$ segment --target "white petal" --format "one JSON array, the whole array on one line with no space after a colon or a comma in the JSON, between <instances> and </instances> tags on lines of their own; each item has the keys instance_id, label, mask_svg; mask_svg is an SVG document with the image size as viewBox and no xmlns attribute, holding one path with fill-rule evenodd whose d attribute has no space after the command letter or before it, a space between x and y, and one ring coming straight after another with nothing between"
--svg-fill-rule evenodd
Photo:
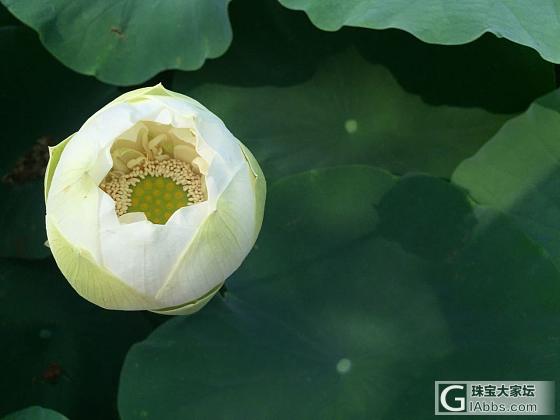
<instances>
[{"instance_id":1,"label":"white petal","mask_svg":"<svg viewBox=\"0 0 560 420\"><path fill-rule=\"evenodd\" d=\"M167 277L176 260L193 238L200 224L208 216L208 203L204 202L196 205L185 207L175 212L165 225L154 224L148 220L138 221L128 224L119 223L114 208L114 202L109 196L103 193L100 206L99 222L99 237L103 265L127 284L140 292L151 296L155 295ZM161 307L171 306L163 302Z\"/></svg>"},{"instance_id":2,"label":"white petal","mask_svg":"<svg viewBox=\"0 0 560 420\"><path fill-rule=\"evenodd\" d=\"M101 191L98 186L112 167L110 148L114 141L139 121L163 121L169 117L170 111L163 109L158 101L140 101L131 104L119 102L106 106L86 122L67 145L62 153L51 182L50 191L47 201L47 212L56 223L61 233L74 244L88 251L97 262L101 261L99 228L107 229L99 218L101 200L99 199ZM179 127L192 128L193 119L172 114L173 124ZM115 223L119 222L115 214Z\"/></svg>"},{"instance_id":3,"label":"white petal","mask_svg":"<svg viewBox=\"0 0 560 420\"><path fill-rule=\"evenodd\" d=\"M218 201L216 210L212 212L200 227L194 239L184 251L177 262L164 285L156 296L157 301L164 303L168 306L173 306L194 300L216 287L235 271L249 252L254 244L256 238L255 225L256 210L255 195L253 189L254 176L248 165L242 165Z\"/></svg>"},{"instance_id":4,"label":"white petal","mask_svg":"<svg viewBox=\"0 0 560 420\"><path fill-rule=\"evenodd\" d=\"M225 162L233 167L237 167L243 157L235 141L231 140L235 138L219 118L201 104L191 98L175 93L173 96L152 96L154 100L159 102L168 109L172 109L182 116L194 115L197 135L202 137L209 148L221 155Z\"/></svg>"},{"instance_id":5,"label":"white petal","mask_svg":"<svg viewBox=\"0 0 560 420\"><path fill-rule=\"evenodd\" d=\"M100 258L98 237L97 210L99 199L99 189L97 185L86 172L73 170L65 173L66 177L60 176L55 172L48 197L46 206L47 212L60 227L60 232L64 231L64 235L74 246L85 249L90 253L95 261L99 262ZM64 180L68 180L67 184L62 184ZM74 180L78 173L82 174Z\"/></svg>"}]
</instances>

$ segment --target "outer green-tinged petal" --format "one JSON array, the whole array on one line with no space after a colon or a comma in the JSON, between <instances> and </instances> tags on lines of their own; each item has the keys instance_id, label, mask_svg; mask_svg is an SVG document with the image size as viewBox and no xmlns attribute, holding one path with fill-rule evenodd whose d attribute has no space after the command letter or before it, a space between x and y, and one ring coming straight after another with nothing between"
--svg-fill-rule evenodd
<instances>
[{"instance_id":1,"label":"outer green-tinged petal","mask_svg":"<svg viewBox=\"0 0 560 420\"><path fill-rule=\"evenodd\" d=\"M250 151L240 141L239 143L242 149L243 153L246 158L253 176L252 183L255 193L255 220L254 243L262 226L266 196L266 181L263 173L258 163ZM220 284L204 296L196 301L177 307L169 308L153 311L161 314L170 315L188 315L196 312L209 302L212 297L216 294L222 285ZM220 218L211 217L206 222L211 225L215 219L220 220ZM193 245L197 246L200 240L198 235L193 241ZM218 203L218 211L223 211L224 204ZM227 189L222 196L224 200L228 200ZM184 256L185 259L190 257Z\"/></svg>"},{"instance_id":2,"label":"outer green-tinged petal","mask_svg":"<svg viewBox=\"0 0 560 420\"><path fill-rule=\"evenodd\" d=\"M201 298L189 303L175 307L166 308L158 310L152 310L151 312L157 313L165 315L190 315L198 311L207 304L218 291L219 291L223 284L220 284L205 295Z\"/></svg>"},{"instance_id":3,"label":"outer green-tinged petal","mask_svg":"<svg viewBox=\"0 0 560 420\"><path fill-rule=\"evenodd\" d=\"M46 170L45 175L44 183L45 191L45 202L47 198L48 193L54 172L59 161L62 153L66 145L73 135L72 135L67 138L55 146L49 148L49 159Z\"/></svg>"},{"instance_id":4,"label":"outer green-tinged petal","mask_svg":"<svg viewBox=\"0 0 560 420\"><path fill-rule=\"evenodd\" d=\"M139 293L125 284L113 275L95 263L87 251L76 248L62 236L48 215L46 222L49 245L60 269L71 285L82 297L95 304L107 309L135 310L150 309L161 307L152 299Z\"/></svg>"},{"instance_id":5,"label":"outer green-tinged petal","mask_svg":"<svg viewBox=\"0 0 560 420\"><path fill-rule=\"evenodd\" d=\"M239 142L246 159L255 177L254 180L254 184L256 204L255 217L256 235L258 235L263 222L266 197L266 180L264 174L255 158L249 149Z\"/></svg>"},{"instance_id":6,"label":"outer green-tinged petal","mask_svg":"<svg viewBox=\"0 0 560 420\"><path fill-rule=\"evenodd\" d=\"M171 96L172 92L164 88L164 87L160 82L159 84L138 89L127 92L121 95L108 104L107 106L114 104L127 102L132 103L135 101L144 99L148 95L152 95Z\"/></svg>"}]
</instances>

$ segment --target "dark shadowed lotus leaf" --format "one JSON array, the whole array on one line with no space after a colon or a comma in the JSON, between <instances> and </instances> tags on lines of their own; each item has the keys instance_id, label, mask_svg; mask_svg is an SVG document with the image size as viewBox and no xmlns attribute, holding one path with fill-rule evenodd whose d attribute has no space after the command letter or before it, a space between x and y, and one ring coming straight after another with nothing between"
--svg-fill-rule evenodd
<instances>
[{"instance_id":1,"label":"dark shadowed lotus leaf","mask_svg":"<svg viewBox=\"0 0 560 420\"><path fill-rule=\"evenodd\" d=\"M501 114L497 115L481 109L428 105L417 95L408 93L398 83L386 67L369 63L356 50L352 49L329 57L310 81L291 87L238 87L219 85L205 85L188 92L220 116L235 135L248 145L262 165L267 178L272 180L299 171L338 164L374 164L397 174L413 170L428 172L440 176L449 176L459 162L476 151L481 144L493 135L509 116ZM174 89L185 92L180 79L174 83Z\"/></svg>"},{"instance_id":2,"label":"dark shadowed lotus leaf","mask_svg":"<svg viewBox=\"0 0 560 420\"><path fill-rule=\"evenodd\" d=\"M560 317L560 274L541 249L499 212L473 205L463 190L436 178L421 175L407 176L398 180L381 171L359 167L342 167L334 169L313 171L281 180L270 188L269 210L258 246L241 269L227 282L227 290L194 317L170 320L129 351L121 376L118 408L123 419L231 418L350 419L433 418L433 380L501 378L514 381L529 377L554 378L560 373L560 362L553 356L560 350L557 327ZM332 206L356 204L360 207L347 215L337 215L328 204L309 206L304 200L332 195ZM361 185L382 185L381 189L350 188L342 181L348 177ZM357 220L365 221L363 236L354 233ZM264 260L273 268L268 272L263 268ZM294 211L282 211L291 203ZM338 187L330 186L328 180L337 182Z\"/></svg>"},{"instance_id":3,"label":"dark shadowed lotus leaf","mask_svg":"<svg viewBox=\"0 0 560 420\"><path fill-rule=\"evenodd\" d=\"M29 261L0 259L0 326L3 334L0 355L3 365L3 378L0 382L0 416L34 405L52 408L72 419L96 420L117 418L114 398L118 381L118 373L125 355L131 344L144 338L152 326L140 312L124 312L104 310L91 304L76 294L62 276L52 259Z\"/></svg>"}]
</instances>

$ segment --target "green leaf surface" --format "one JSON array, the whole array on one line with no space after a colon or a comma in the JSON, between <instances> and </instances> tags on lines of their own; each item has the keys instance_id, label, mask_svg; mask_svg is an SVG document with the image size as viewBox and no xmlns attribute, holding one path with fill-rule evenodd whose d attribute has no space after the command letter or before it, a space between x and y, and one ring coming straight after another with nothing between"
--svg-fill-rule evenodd
<instances>
[{"instance_id":1,"label":"green leaf surface","mask_svg":"<svg viewBox=\"0 0 560 420\"><path fill-rule=\"evenodd\" d=\"M177 90L189 93L219 115L235 135L251 149L262 166L267 178L273 180L285 175L313 168L344 164L374 164L395 173L421 171L444 177L449 176L458 163L476 151L484 141L491 137L509 116L501 114L493 114L481 109L428 105L418 95L410 94L401 87L386 67L369 63L354 48L332 56L324 62L311 80L302 84L286 88L266 87L249 88L218 85L204 85L189 92L183 88L180 78L173 86Z\"/></svg>"},{"instance_id":2,"label":"green leaf surface","mask_svg":"<svg viewBox=\"0 0 560 420\"><path fill-rule=\"evenodd\" d=\"M432 105L456 105L481 108L498 113L524 112L533 100L555 88L553 65L541 59L536 51L488 34L469 44L452 47L423 43L408 33L398 30L372 31L356 28L346 28L335 33L322 31L309 24L306 16L281 7L277 0L237 0L230 5L231 20L235 35L232 45L222 57L209 61L200 72L177 72L175 76L181 89L187 91L198 85L212 83L242 86L288 86L308 80L329 55L353 44L371 62L388 68L405 91L421 96L424 101Z\"/></svg>"},{"instance_id":3,"label":"green leaf surface","mask_svg":"<svg viewBox=\"0 0 560 420\"><path fill-rule=\"evenodd\" d=\"M2 418L2 420L68 420L66 417L55 411L41 407L37 406L33 406L10 414Z\"/></svg>"},{"instance_id":4,"label":"green leaf surface","mask_svg":"<svg viewBox=\"0 0 560 420\"><path fill-rule=\"evenodd\" d=\"M279 0L281 4L291 9L305 11L313 23L321 29L332 31L348 26L376 29L397 28L411 33L425 42L450 45L470 42L487 31L515 42L535 49L548 61L560 63L560 48L558 41L560 34L560 24L558 18L560 11L560 2L556 0L540 0L536 8L534 3L521 0L445 0L428 0L412 2L405 0L348 0L343 2L336 0Z\"/></svg>"},{"instance_id":5,"label":"green leaf surface","mask_svg":"<svg viewBox=\"0 0 560 420\"><path fill-rule=\"evenodd\" d=\"M117 419L115 396L119 370L125 355L131 344L145 337L151 329L151 325L141 312L121 312L102 310L79 297L68 285L51 259L30 261L0 259L0 327L3 335L0 355L4 364L4 373L0 385L0 416L33 405L39 405L57 410L71 419Z\"/></svg>"},{"instance_id":6,"label":"green leaf surface","mask_svg":"<svg viewBox=\"0 0 560 420\"><path fill-rule=\"evenodd\" d=\"M240 0L231 4L232 22L236 36L230 50L222 57L209 63L201 73L175 73L172 88L195 97L219 115L234 134L248 144L270 179L316 167L353 163L375 164L397 173L417 170L448 178L457 164L477 151L512 114L523 111L536 98L554 88L553 66L540 59L534 50L487 35L471 44L453 48L423 43L401 30L373 31L353 29L332 33L317 30L301 21L302 15L291 13L270 0L265 0L256 7L253 2ZM362 117L360 123L354 127L353 115ZM345 128L348 120L350 130L357 128L351 135Z\"/></svg>"},{"instance_id":7,"label":"green leaf surface","mask_svg":"<svg viewBox=\"0 0 560 420\"><path fill-rule=\"evenodd\" d=\"M375 232L379 222L377 207L385 193L395 185L398 179L385 171L369 166L347 166L349 170L341 176L341 167L321 169L286 177L276 182L272 190L268 194L268 199L273 201L267 204L265 216L267 229L261 230L257 245L253 251L258 257L252 259L250 264L251 276L260 278L283 272L289 268L283 259L277 259L280 254L293 264L302 264L325 256L348 243L358 240ZM242 264L237 276L243 277L247 266ZM308 246L311 239L320 246Z\"/></svg>"},{"instance_id":8,"label":"green leaf surface","mask_svg":"<svg viewBox=\"0 0 560 420\"><path fill-rule=\"evenodd\" d=\"M0 229L9 239L0 243L0 257L42 258L50 253L43 245L46 239L44 223L44 200L42 194L42 178L48 155L47 144L54 145L78 129L86 119L119 93L116 88L99 83L95 79L78 75L60 64L44 50L33 32L25 27L9 26L0 26L0 54L4 57L9 57L9 65L0 66L0 79L5 82L0 92L0 99L3 104L0 108L0 119L4 122L1 135L3 151L0 161L0 192L3 198L0 202Z\"/></svg>"},{"instance_id":9,"label":"green leaf surface","mask_svg":"<svg viewBox=\"0 0 560 420\"><path fill-rule=\"evenodd\" d=\"M46 2L42 0L19 1L15 0L2 0L3 4L19 19L37 31L45 47L63 63L74 70L87 75L93 75L105 82L120 85L130 85L144 82L163 70L170 69L195 70L201 67L206 59L221 56L231 43L232 34L227 11L229 0L178 0L158 2L112 0L94 1L53 0Z\"/></svg>"},{"instance_id":10,"label":"green leaf surface","mask_svg":"<svg viewBox=\"0 0 560 420\"><path fill-rule=\"evenodd\" d=\"M526 237L508 218L493 210L473 205L463 190L437 178L423 175L409 175L398 180L383 171L356 166L314 171L287 178L272 185L263 233L247 261L227 284L227 290L194 317L175 319L165 323L144 341L132 347L123 366L119 391L119 411L123 420L137 419L220 418L360 419L433 418L433 380L497 378L509 380L531 377L550 379L560 375L560 363L554 355L560 350L560 337L557 327L560 317L560 274L540 247ZM332 209L337 197L341 197L341 209L359 206L347 215ZM333 196L333 206L321 205L321 197ZM355 229L361 223L366 227L361 236ZM284 212L290 202L294 209ZM273 268L263 269L265 261Z\"/></svg>"},{"instance_id":11,"label":"green leaf surface","mask_svg":"<svg viewBox=\"0 0 560 420\"><path fill-rule=\"evenodd\" d=\"M512 216L518 224L533 240L542 245L553 258L557 266L560 267L560 91L556 91L537 100L527 112L505 124L501 130L471 158L462 163L453 175L453 182L467 189L476 201L486 205L490 205Z\"/></svg>"}]
</instances>

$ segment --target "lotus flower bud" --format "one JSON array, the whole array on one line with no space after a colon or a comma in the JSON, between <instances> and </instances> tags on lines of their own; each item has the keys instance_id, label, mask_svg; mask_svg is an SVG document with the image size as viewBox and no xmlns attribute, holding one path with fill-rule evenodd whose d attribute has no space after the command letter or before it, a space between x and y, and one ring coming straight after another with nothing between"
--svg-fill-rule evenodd
<instances>
[{"instance_id":1,"label":"lotus flower bud","mask_svg":"<svg viewBox=\"0 0 560 420\"><path fill-rule=\"evenodd\" d=\"M147 310L168 314L190 314L206 304L226 280L240 265L254 245L262 223L266 190L265 178L255 158L228 130L219 118L193 99L167 90L160 85L125 93L93 115L77 132L51 150L45 179L46 219L48 242L58 266L75 290L87 300L104 308L126 310Z\"/></svg>"}]
</instances>

